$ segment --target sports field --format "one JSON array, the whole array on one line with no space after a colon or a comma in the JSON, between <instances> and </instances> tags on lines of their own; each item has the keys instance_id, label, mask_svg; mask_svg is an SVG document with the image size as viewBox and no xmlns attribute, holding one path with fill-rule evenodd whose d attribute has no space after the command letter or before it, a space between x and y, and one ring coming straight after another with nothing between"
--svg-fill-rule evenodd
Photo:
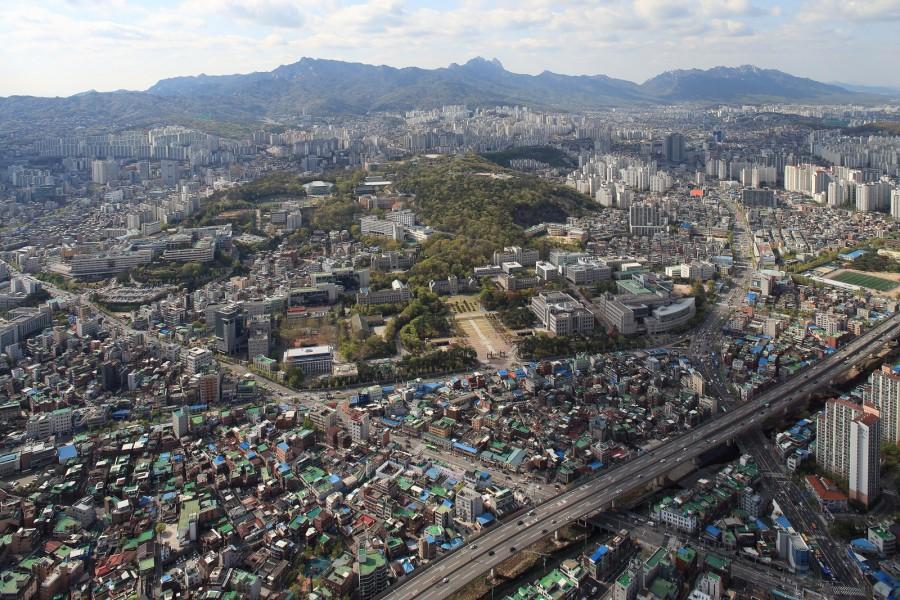
<instances>
[{"instance_id":1,"label":"sports field","mask_svg":"<svg viewBox=\"0 0 900 600\"><path fill-rule=\"evenodd\" d=\"M837 281L870 289L882 292L891 291L899 285L897 282L887 279L853 271L843 271L829 278Z\"/></svg>"}]
</instances>

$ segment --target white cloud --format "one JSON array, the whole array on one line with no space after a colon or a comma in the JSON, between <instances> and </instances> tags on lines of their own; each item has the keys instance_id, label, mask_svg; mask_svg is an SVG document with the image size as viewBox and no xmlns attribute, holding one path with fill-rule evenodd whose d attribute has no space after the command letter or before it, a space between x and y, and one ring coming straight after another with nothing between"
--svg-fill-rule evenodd
<instances>
[{"instance_id":1,"label":"white cloud","mask_svg":"<svg viewBox=\"0 0 900 600\"><path fill-rule=\"evenodd\" d=\"M900 0L817 0L813 2L807 2L799 12L803 20L816 21L886 22L900 20Z\"/></svg>"},{"instance_id":2,"label":"white cloud","mask_svg":"<svg viewBox=\"0 0 900 600\"><path fill-rule=\"evenodd\" d=\"M304 3L291 0L218 0L215 4L218 10L235 17L240 20L263 26L283 28L299 28L305 24L308 8L304 8Z\"/></svg>"},{"instance_id":3,"label":"white cloud","mask_svg":"<svg viewBox=\"0 0 900 600\"><path fill-rule=\"evenodd\" d=\"M309 56L400 66L436 67L464 61L474 55L497 56L509 69L520 72L600 73L639 81L666 69L752 63L828 80L851 78L898 85L899 81L879 81L885 72L870 62L870 55L896 47L890 22L900 17L900 0L783 0L776 5L758 0L459 0L438 3L413 0L175 0L175 4L157 5L131 0L0 0L0 35L4 40L4 60L0 62L0 93L70 93L87 89L146 88L162 77L203 72L211 74L265 70ZM852 45L839 40L860 40Z\"/></svg>"}]
</instances>

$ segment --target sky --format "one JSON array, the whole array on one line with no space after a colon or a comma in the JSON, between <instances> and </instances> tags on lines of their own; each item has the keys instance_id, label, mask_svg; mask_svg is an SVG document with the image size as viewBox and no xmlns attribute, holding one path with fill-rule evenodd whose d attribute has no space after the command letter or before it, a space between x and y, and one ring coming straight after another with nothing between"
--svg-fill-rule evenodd
<instances>
[{"instance_id":1,"label":"sky","mask_svg":"<svg viewBox=\"0 0 900 600\"><path fill-rule=\"evenodd\" d=\"M665 70L753 64L823 81L900 87L900 34L900 0L200 0L0 0L0 96L19 95L64 96L89 90L146 89L162 78L184 75L261 72L308 57L398 66L441 67L477 56L499 59L509 71L536 74L544 70L568 74L601 74L641 82Z\"/></svg>"}]
</instances>

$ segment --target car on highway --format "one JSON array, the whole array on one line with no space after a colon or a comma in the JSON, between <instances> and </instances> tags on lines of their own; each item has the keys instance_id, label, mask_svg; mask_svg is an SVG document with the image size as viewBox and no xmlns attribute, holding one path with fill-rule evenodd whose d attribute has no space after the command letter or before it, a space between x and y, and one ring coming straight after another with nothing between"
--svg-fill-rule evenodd
<instances>
[{"instance_id":1,"label":"car on highway","mask_svg":"<svg viewBox=\"0 0 900 600\"><path fill-rule=\"evenodd\" d=\"M509 549L511 553L514 553L516 551L516 547L511 545Z\"/></svg>"},{"instance_id":2,"label":"car on highway","mask_svg":"<svg viewBox=\"0 0 900 600\"><path fill-rule=\"evenodd\" d=\"M448 577L444 577L442 580L443 585L444 584L447 584L449 582L449 578Z\"/></svg>"}]
</instances>

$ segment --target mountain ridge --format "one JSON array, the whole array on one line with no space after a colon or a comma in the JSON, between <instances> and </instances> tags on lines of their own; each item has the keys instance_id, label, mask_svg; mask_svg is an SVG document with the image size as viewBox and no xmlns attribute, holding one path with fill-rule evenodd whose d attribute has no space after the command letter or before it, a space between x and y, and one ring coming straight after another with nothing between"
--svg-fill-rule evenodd
<instances>
[{"instance_id":1,"label":"mountain ridge","mask_svg":"<svg viewBox=\"0 0 900 600\"><path fill-rule=\"evenodd\" d=\"M296 62L246 74L210 75L204 74L164 78L143 91L85 92L67 97L46 98L30 96L0 97L0 121L14 119L50 123L68 119L86 127L101 125L130 126L167 119L257 120L293 115L303 111L309 114L362 114L434 108L449 104L480 106L519 104L545 109L579 111L629 105L660 105L690 102L704 104L800 101L827 103L884 101L884 97L853 91L771 69L763 69L749 65L666 71L640 84L603 75L563 75L546 70L537 75L509 72L498 59L474 58L465 63L433 69L379 65L304 57Z\"/></svg>"}]
</instances>

